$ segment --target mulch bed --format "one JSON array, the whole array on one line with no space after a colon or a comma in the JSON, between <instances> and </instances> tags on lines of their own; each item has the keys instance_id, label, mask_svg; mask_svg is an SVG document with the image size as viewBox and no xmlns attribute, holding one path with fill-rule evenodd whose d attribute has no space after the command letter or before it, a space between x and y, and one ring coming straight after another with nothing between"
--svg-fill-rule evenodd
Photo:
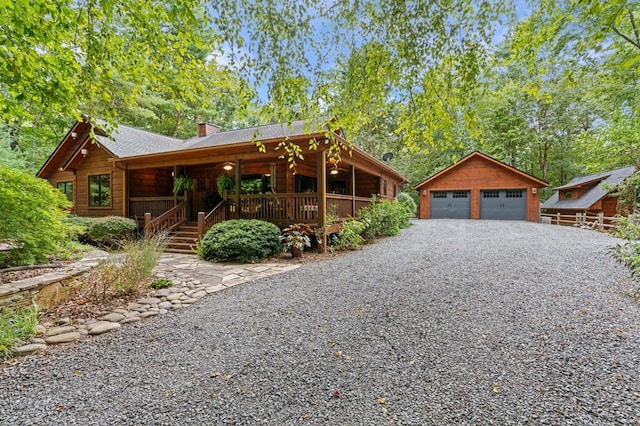
<instances>
[{"instance_id":1,"label":"mulch bed","mask_svg":"<svg viewBox=\"0 0 640 426\"><path fill-rule=\"evenodd\" d=\"M58 270L59 268L73 263L73 261L56 261L56 262L44 265L38 265L22 267L0 269L0 284L3 284L34 277Z\"/></svg>"}]
</instances>

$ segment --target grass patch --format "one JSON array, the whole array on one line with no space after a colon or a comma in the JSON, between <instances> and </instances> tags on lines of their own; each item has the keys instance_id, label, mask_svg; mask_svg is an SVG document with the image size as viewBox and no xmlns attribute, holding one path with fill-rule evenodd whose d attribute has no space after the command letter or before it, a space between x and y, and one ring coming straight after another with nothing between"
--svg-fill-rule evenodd
<instances>
[{"instance_id":1,"label":"grass patch","mask_svg":"<svg viewBox=\"0 0 640 426\"><path fill-rule=\"evenodd\" d=\"M156 279L150 283L150 287L156 289L161 289L171 287L173 284L172 280L164 279Z\"/></svg>"},{"instance_id":2,"label":"grass patch","mask_svg":"<svg viewBox=\"0 0 640 426\"><path fill-rule=\"evenodd\" d=\"M0 312L0 360L4 361L10 357L14 346L19 342L26 339L35 333L35 328L38 323L38 313L36 308L27 308L25 309L6 309Z\"/></svg>"}]
</instances>

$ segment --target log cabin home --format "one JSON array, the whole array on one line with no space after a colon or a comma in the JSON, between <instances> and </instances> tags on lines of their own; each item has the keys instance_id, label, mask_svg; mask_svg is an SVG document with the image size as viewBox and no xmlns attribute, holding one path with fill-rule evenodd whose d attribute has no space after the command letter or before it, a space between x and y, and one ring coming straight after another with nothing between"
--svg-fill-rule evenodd
<instances>
[{"instance_id":1,"label":"log cabin home","mask_svg":"<svg viewBox=\"0 0 640 426\"><path fill-rule=\"evenodd\" d=\"M596 174L581 176L574 178L566 184L555 188L555 193L540 206L548 214L573 215L584 213L591 216L601 214L605 217L613 217L617 214L622 214L618 205L618 198L612 194L618 184L637 171L635 167L629 166Z\"/></svg>"},{"instance_id":2,"label":"log cabin home","mask_svg":"<svg viewBox=\"0 0 640 426\"><path fill-rule=\"evenodd\" d=\"M213 224L228 219L262 219L283 227L293 223L307 223L320 230L326 229L328 211L340 218L353 216L375 196L381 199L394 199L408 180L387 165L354 146L351 155L343 153L340 163L328 159L327 125L312 125L304 121L296 121L288 125L270 125L227 131L209 123L198 124L197 135L184 141L123 125L118 126L107 133L96 125L92 136L90 122L80 121L74 124L37 174L64 193L73 203L73 213L85 217L120 216L135 219L149 234L161 229L170 230L174 236L171 247L176 251L192 251L194 244ZM287 156L275 149L284 140L301 146L304 159L296 158L296 168L290 168ZM173 194L175 181L185 180L190 183L188 190ZM230 189L219 192L217 182L220 176L225 176ZM331 136L343 143L347 143L342 131L338 129ZM264 145L266 152L259 152L256 140ZM310 140L317 144L317 149L309 148Z\"/></svg>"}]
</instances>

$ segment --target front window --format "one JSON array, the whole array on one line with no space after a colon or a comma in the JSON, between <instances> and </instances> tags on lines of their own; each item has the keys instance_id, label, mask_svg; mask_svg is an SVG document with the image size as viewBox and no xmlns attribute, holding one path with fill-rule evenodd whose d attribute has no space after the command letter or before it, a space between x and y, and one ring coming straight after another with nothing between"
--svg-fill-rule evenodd
<instances>
[{"instance_id":1,"label":"front window","mask_svg":"<svg viewBox=\"0 0 640 426\"><path fill-rule=\"evenodd\" d=\"M111 207L111 193L110 182L111 178L110 174L105 174L101 175L95 175L89 176L89 207Z\"/></svg>"},{"instance_id":2,"label":"front window","mask_svg":"<svg viewBox=\"0 0 640 426\"><path fill-rule=\"evenodd\" d=\"M57 189L61 192L66 195L66 196L69 201L73 201L73 182L69 181L67 182L58 182L57 185Z\"/></svg>"}]
</instances>

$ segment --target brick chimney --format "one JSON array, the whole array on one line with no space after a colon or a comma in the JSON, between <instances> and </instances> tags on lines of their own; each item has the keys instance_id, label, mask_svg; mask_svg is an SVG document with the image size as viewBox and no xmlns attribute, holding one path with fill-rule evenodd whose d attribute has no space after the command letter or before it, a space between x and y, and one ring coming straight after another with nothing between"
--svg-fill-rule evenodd
<instances>
[{"instance_id":1,"label":"brick chimney","mask_svg":"<svg viewBox=\"0 0 640 426\"><path fill-rule=\"evenodd\" d=\"M198 123L198 137L202 137L210 135L215 133L219 133L220 131L220 127L211 123L208 122Z\"/></svg>"}]
</instances>

